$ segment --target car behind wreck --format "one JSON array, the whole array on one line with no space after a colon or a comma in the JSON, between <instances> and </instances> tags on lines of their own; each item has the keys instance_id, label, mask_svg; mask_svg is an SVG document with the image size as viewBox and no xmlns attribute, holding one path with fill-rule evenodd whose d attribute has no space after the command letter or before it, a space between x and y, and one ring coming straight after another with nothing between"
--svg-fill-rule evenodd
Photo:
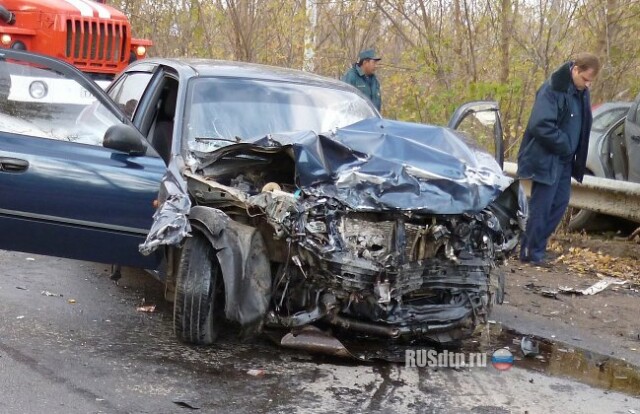
<instances>
[{"instance_id":1,"label":"car behind wreck","mask_svg":"<svg viewBox=\"0 0 640 414\"><path fill-rule=\"evenodd\" d=\"M233 321L254 332L273 327L296 330L309 325L391 339L406 338L446 342L466 337L486 319L493 304L502 300L504 281L497 268L515 247L527 213L520 184L505 176L492 156L464 142L469 139L451 129L382 119L369 102L347 84L313 75L257 65L197 60L148 60L132 64L104 93L74 69L51 59L10 51L4 56L23 70L49 70L80 84L98 100L80 111L74 124L43 132L42 111L22 110L4 98L3 125L31 125L0 133L0 156L6 165L0 173L0 220L15 231L38 232L59 243L53 244L22 236L17 243L4 239L3 248L150 268L166 284L167 298L174 301L174 328L179 339L194 344L211 344L226 321ZM84 207L68 212L61 194L38 193L34 181L39 176L42 191L49 178L62 193L71 185ZM97 193L109 197L110 211L99 210L103 215L85 216ZM497 107L481 103L456 114L460 117L487 109L497 116ZM63 159L69 160L64 180L47 176L46 168L59 171ZM150 205L160 204L152 219ZM48 194L50 203L36 203Z\"/></svg>"}]
</instances>

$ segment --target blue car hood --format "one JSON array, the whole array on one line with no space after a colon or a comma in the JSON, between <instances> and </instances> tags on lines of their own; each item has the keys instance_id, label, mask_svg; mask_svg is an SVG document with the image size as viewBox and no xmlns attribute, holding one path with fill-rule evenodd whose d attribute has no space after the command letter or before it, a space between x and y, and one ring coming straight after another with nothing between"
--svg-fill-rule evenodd
<instances>
[{"instance_id":1,"label":"blue car hood","mask_svg":"<svg viewBox=\"0 0 640 414\"><path fill-rule=\"evenodd\" d=\"M296 185L307 195L333 197L355 211L407 211L432 214L458 214L480 212L514 181L504 174L492 156L465 143L463 136L449 128L372 118L336 130L330 133L318 134L311 131L270 135L227 146L212 153L196 155L209 165L222 156L236 151L241 153L287 151L293 155L296 168Z\"/></svg>"}]
</instances>

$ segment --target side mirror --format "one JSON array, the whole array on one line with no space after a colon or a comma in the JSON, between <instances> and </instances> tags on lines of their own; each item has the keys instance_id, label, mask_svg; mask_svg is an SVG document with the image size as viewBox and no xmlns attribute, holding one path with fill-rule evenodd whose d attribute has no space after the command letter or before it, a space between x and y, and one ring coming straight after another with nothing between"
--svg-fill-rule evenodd
<instances>
[{"instance_id":1,"label":"side mirror","mask_svg":"<svg viewBox=\"0 0 640 414\"><path fill-rule=\"evenodd\" d=\"M118 124L109 127L105 133L103 140L103 147L126 153L132 156L138 156L146 154L147 147L144 143L144 138L137 129L132 126L124 124Z\"/></svg>"}]
</instances>

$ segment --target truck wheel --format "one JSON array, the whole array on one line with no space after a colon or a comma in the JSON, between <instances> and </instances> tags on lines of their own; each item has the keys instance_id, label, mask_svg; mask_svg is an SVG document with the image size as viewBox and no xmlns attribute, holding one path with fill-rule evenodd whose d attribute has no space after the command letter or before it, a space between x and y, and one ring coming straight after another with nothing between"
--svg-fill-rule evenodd
<instances>
[{"instance_id":1,"label":"truck wheel","mask_svg":"<svg viewBox=\"0 0 640 414\"><path fill-rule=\"evenodd\" d=\"M193 237L188 238L183 247L176 279L176 289L173 319L175 333L178 339L184 342L197 345L206 345L211 344L215 341L221 325L224 321L224 287L221 269L213 247L203 235L194 231Z\"/></svg>"}]
</instances>

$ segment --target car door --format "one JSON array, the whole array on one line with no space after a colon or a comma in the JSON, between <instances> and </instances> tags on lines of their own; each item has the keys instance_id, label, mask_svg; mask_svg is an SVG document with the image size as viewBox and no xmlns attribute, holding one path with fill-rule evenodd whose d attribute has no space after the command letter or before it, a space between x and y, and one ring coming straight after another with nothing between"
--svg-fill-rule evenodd
<instances>
[{"instance_id":1,"label":"car door","mask_svg":"<svg viewBox=\"0 0 640 414\"><path fill-rule=\"evenodd\" d=\"M640 182L640 96L639 94L634 103L631 107L627 115L624 128L624 135L626 148L628 159L628 181L635 182Z\"/></svg>"},{"instance_id":2,"label":"car door","mask_svg":"<svg viewBox=\"0 0 640 414\"><path fill-rule=\"evenodd\" d=\"M122 110L94 83L78 70L55 59L9 50L0 52L0 76L8 86L0 92L0 249L19 251L94 261L152 268L159 262L160 254L144 257L138 251L138 245L143 242L151 224L161 179L166 170L164 163L151 149L148 155L134 155L101 146L104 134L116 125L139 134ZM47 96L47 92L63 86L68 96L60 104L55 96ZM67 103L76 93L83 95L78 104ZM30 83L13 83L14 76L34 81Z\"/></svg>"},{"instance_id":3,"label":"car door","mask_svg":"<svg viewBox=\"0 0 640 414\"><path fill-rule=\"evenodd\" d=\"M597 144L595 147L598 157L598 161L601 166L602 173L598 174L598 171L594 171L596 176L602 176L612 179L626 181L628 176L628 167L626 146L624 140L624 129L625 117L613 123L598 140ZM587 167L590 167L588 162Z\"/></svg>"},{"instance_id":4,"label":"car door","mask_svg":"<svg viewBox=\"0 0 640 414\"><path fill-rule=\"evenodd\" d=\"M452 116L447 126L450 128L463 132L468 136L473 139L473 144L483 149L494 156L501 168L503 168L504 160L504 155L503 132L498 103L493 101L473 101L464 104L458 107Z\"/></svg>"}]
</instances>

